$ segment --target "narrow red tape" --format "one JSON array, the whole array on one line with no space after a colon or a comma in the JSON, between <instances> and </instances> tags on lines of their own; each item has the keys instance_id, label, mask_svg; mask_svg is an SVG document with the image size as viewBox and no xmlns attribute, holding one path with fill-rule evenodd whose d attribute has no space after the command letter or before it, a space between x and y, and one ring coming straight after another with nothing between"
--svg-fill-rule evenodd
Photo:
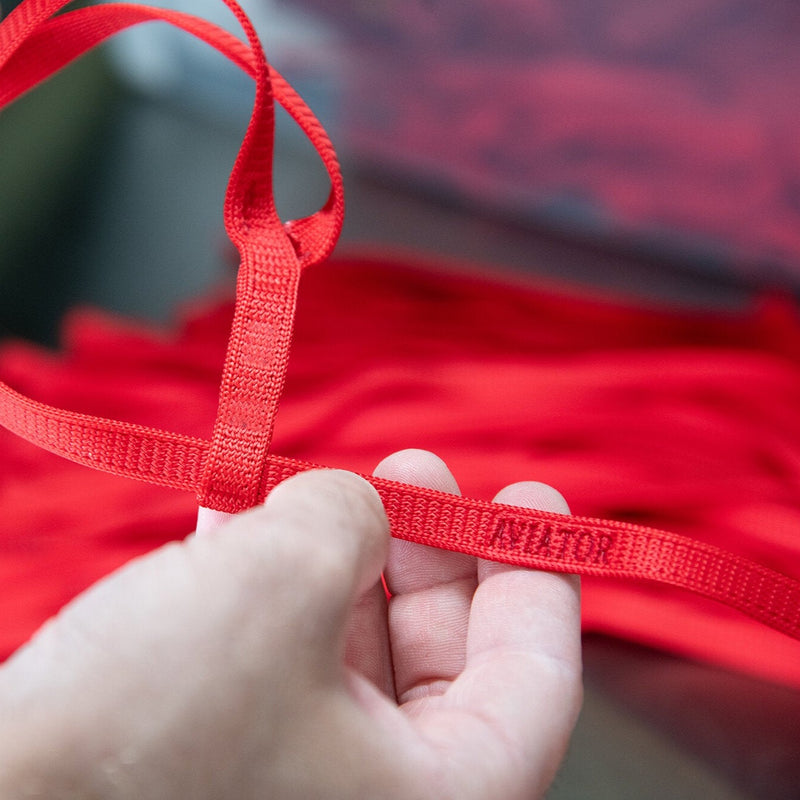
<instances>
[{"instance_id":1,"label":"narrow red tape","mask_svg":"<svg viewBox=\"0 0 800 800\"><path fill-rule=\"evenodd\" d=\"M184 29L220 50L256 80L256 100L252 118L229 183L225 207L225 225L241 255L236 308L221 386L218 414L211 442L128 423L73 413L41 404L0 383L0 423L35 444L83 464L124 476L197 493L202 506L234 513L261 502L275 484L314 465L270 454L269 447L289 353L300 270L327 257L339 235L343 214L343 190L338 162L327 135L305 104L267 63L250 22L234 0L224 0L246 32L247 44L197 17L133 4L107 4L56 15L67 0L24 0L0 26L0 108L105 38L139 21L162 20ZM374 478L367 478L379 491L391 523L394 537L534 569L658 582L686 589L731 606L783 633L800 639L800 583L785 575L715 547L676 534L627 523L555 514L469 499ZM284 225L277 217L272 197L273 95L287 107L316 148L331 178L331 193L325 207L315 215Z\"/></svg>"}]
</instances>

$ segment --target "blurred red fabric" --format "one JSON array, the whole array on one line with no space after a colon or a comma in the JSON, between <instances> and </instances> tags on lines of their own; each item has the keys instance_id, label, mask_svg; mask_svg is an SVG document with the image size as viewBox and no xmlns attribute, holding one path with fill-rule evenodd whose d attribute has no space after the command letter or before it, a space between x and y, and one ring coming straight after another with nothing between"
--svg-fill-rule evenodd
<instances>
[{"instance_id":1,"label":"blurred red fabric","mask_svg":"<svg viewBox=\"0 0 800 800\"><path fill-rule=\"evenodd\" d=\"M447 460L465 494L488 499L505 484L524 479L543 480L561 489L576 514L629 520L664 528L721 546L800 579L800 318L793 302L771 297L742 312L678 312L578 294L566 287L539 289L526 280L480 277L409 258L340 258L307 271L302 280L293 351L273 443L275 453L368 473L387 453L410 446L431 449ZM0 429L0 502L5 518L0 537L0 658L8 655L75 594L128 559L192 531L196 507L192 496L91 471L41 451ZM74 311L66 321L59 354L20 341L0 347L0 379L35 398L57 406L209 438L215 415L219 380L232 312L232 298L219 296L195 304L169 332L86 309ZM725 607L680 591L643 583L584 578L584 627L800 687L800 644Z\"/></svg>"},{"instance_id":2,"label":"blurred red fabric","mask_svg":"<svg viewBox=\"0 0 800 800\"><path fill-rule=\"evenodd\" d=\"M797 285L800 261L800 155L795 77L800 67L800 6L790 0L673 0L670 4L653 0L439 0L435 3L378 3L296 0L329 21L345 44L341 140L376 169L460 198L579 235L618 242L675 259L699 271L739 273L761 280L778 279Z\"/></svg>"}]
</instances>

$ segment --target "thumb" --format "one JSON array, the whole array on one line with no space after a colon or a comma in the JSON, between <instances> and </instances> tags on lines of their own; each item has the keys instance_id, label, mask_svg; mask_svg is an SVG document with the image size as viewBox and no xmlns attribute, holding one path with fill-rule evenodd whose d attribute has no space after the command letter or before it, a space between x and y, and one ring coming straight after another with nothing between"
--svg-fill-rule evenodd
<instances>
[{"instance_id":1,"label":"thumb","mask_svg":"<svg viewBox=\"0 0 800 800\"><path fill-rule=\"evenodd\" d=\"M367 481L351 473L335 470L316 470L299 474L282 483L271 492L264 506L238 518L226 529L220 530L218 536L234 539L241 537L252 542L248 557L260 564L259 572L269 581L269 601L282 610L285 619L297 623L286 646L300 651L326 649L335 657L340 657L346 623L356 599L378 582L388 554L389 526L379 495ZM254 537L253 531L265 532Z\"/></svg>"},{"instance_id":2,"label":"thumb","mask_svg":"<svg viewBox=\"0 0 800 800\"><path fill-rule=\"evenodd\" d=\"M35 753L49 753L47 772L64 770L80 778L82 766L99 762L123 747L137 749L143 763L168 759L176 746L189 753L228 751L237 735L249 735L241 720L286 720L293 701L317 680L329 681L342 661L347 616L357 596L378 579L388 549L388 524L378 495L366 481L350 473L322 470L299 474L276 488L263 506L238 516L210 534L166 546L123 567L79 596L0 669L0 744L35 759ZM212 743L217 731L224 740ZM270 725L268 735L279 735Z\"/></svg>"},{"instance_id":3,"label":"thumb","mask_svg":"<svg viewBox=\"0 0 800 800\"><path fill-rule=\"evenodd\" d=\"M56 673L65 676L71 663L78 672L87 669L92 658L121 657L129 668L161 648L178 653L182 647L200 648L195 657L217 644L214 637L234 635L237 642L251 635L274 646L306 646L301 640L319 641L320 635L329 639L333 628L342 628L352 600L378 580L388 549L388 525L379 496L363 478L339 470L315 470L296 475L274 488L264 505L237 516L203 536L191 536L181 543L172 543L132 561L82 593L49 622L0 669L0 677L13 669L17 660L48 660ZM36 668L24 672L47 679L47 669Z\"/></svg>"}]
</instances>

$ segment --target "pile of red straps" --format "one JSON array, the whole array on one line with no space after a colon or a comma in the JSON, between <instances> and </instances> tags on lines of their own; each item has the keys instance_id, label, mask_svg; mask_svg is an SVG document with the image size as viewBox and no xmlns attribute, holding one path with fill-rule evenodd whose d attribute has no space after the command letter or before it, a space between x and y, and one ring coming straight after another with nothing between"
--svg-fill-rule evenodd
<instances>
[{"instance_id":1,"label":"pile of red straps","mask_svg":"<svg viewBox=\"0 0 800 800\"><path fill-rule=\"evenodd\" d=\"M743 315L677 314L424 269L387 259L326 260L338 234L343 211L341 179L331 145L306 106L267 65L254 31L234 0L225 0L243 24L247 44L190 15L125 4L106 4L54 15L66 0L26 0L0 25L0 106L115 31L147 19L164 19L199 35L249 72L257 82L254 114L228 187L225 226L241 257L235 298L198 307L169 335L89 312L75 312L65 326L63 351L58 355L18 342L0 349L0 421L11 431L75 463L64 461L2 431L0 502L6 521L0 536L0 652L5 656L71 596L128 558L190 531L197 505L233 513L260 502L275 482L316 462L368 472L387 452L409 446L429 448L447 460L467 496L463 498L375 479L397 537L506 562L585 575L585 625L800 687L800 366L800 324L793 306L772 300ZM316 146L332 178L331 198L319 214L285 225L277 218L271 194L272 97L286 105ZM533 477L562 489L578 517L494 505L486 499L505 483Z\"/></svg>"}]
</instances>

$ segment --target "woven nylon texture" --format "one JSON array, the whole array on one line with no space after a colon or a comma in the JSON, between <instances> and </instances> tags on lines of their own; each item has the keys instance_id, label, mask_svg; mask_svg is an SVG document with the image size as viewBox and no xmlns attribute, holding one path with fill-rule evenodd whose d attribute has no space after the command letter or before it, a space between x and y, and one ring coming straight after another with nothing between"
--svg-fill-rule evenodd
<instances>
[{"instance_id":1,"label":"woven nylon texture","mask_svg":"<svg viewBox=\"0 0 800 800\"><path fill-rule=\"evenodd\" d=\"M268 453L290 349L297 290L302 269L327 257L337 239L343 216L342 183L335 154L325 133L306 106L268 65L251 22L233 0L224 0L242 25L248 44L195 17L132 4L108 4L55 15L67 4L66 0L25 0L0 26L0 106L7 104L77 56L120 29L148 20L162 20L181 27L220 50L255 79L254 111L230 179L224 210L225 229L240 253L236 306L221 383L218 413L210 442L123 422L81 415L47 406L0 384L0 423L38 445L79 462L120 475L196 492L201 506L233 513L258 504L278 481L310 465ZM788 635L800 639L800 584L784 575L714 547L684 537L631 524L556 515L481 502L371 478L381 494L396 537L537 569L652 580L681 587L725 603ZM284 225L277 216L272 197L273 96L288 108L319 152L332 181L331 195L323 210L310 217Z\"/></svg>"}]
</instances>

